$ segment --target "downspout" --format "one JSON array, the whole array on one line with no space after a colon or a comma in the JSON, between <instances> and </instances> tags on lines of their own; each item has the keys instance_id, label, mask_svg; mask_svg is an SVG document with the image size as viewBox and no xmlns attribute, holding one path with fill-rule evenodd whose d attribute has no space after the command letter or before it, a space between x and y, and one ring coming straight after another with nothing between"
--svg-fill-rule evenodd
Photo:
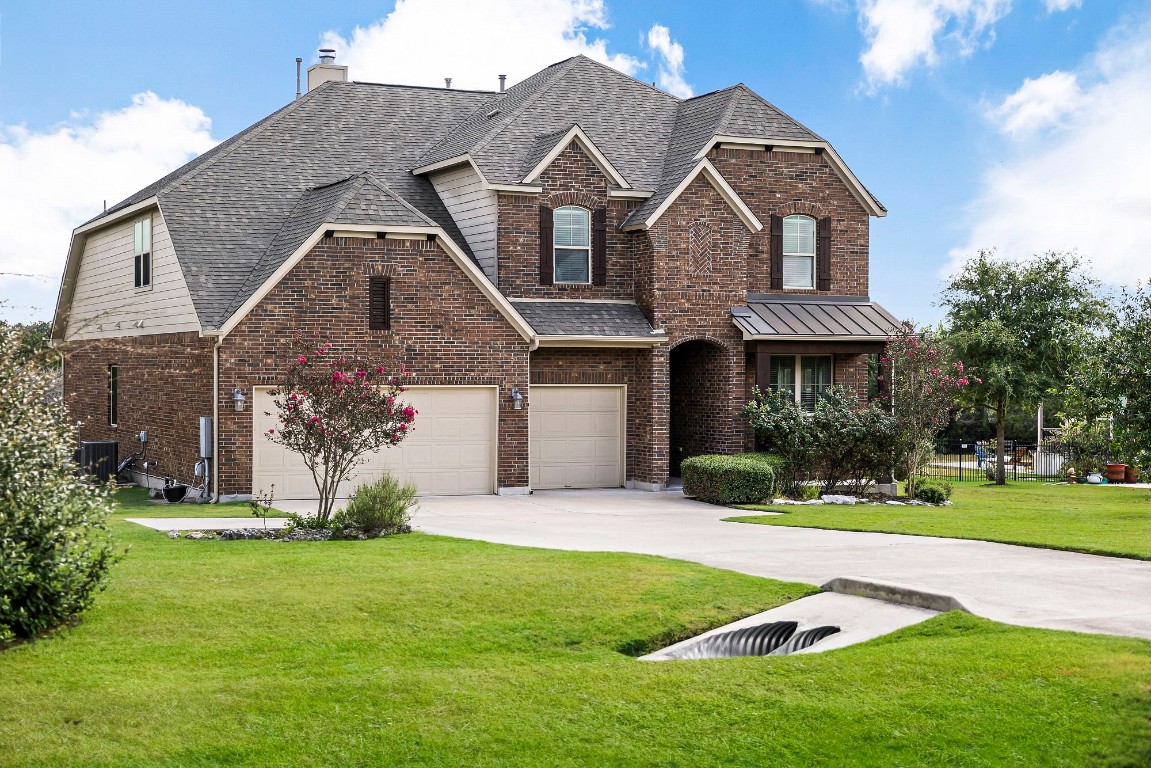
<instances>
[{"instance_id":1,"label":"downspout","mask_svg":"<svg viewBox=\"0 0 1151 768\"><path fill-rule=\"evenodd\" d=\"M219 436L220 432L219 415L219 351L223 340L222 336L216 335L213 350L213 428L212 432L213 448L213 456L211 461L212 503L219 503Z\"/></svg>"}]
</instances>

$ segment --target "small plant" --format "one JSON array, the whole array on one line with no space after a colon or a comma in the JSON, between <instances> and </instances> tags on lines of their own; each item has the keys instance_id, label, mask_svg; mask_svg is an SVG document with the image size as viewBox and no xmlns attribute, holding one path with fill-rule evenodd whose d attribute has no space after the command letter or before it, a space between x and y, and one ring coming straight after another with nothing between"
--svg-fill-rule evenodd
<instances>
[{"instance_id":1,"label":"small plant","mask_svg":"<svg viewBox=\"0 0 1151 768\"><path fill-rule=\"evenodd\" d=\"M800 499L804 501L813 501L819 498L822 494L822 489L820 485L803 485L801 488Z\"/></svg>"},{"instance_id":2,"label":"small plant","mask_svg":"<svg viewBox=\"0 0 1151 768\"><path fill-rule=\"evenodd\" d=\"M267 521L268 513L271 509L274 498L274 484L272 484L270 491L265 494L262 492L248 502L251 508L251 514L262 518L264 530L267 530Z\"/></svg>"},{"instance_id":3,"label":"small plant","mask_svg":"<svg viewBox=\"0 0 1151 768\"><path fill-rule=\"evenodd\" d=\"M391 474L386 473L374 482L362 484L356 488L346 507L335 514L332 520L332 527L335 533L346 538L374 538L384 535L410 532L409 522L412 508L416 503L417 486L411 483L401 483Z\"/></svg>"},{"instance_id":4,"label":"small plant","mask_svg":"<svg viewBox=\"0 0 1151 768\"><path fill-rule=\"evenodd\" d=\"M953 489L952 483L943 480L932 478L918 478L916 485L917 491L917 498L928 503L937 505L942 504L950 499Z\"/></svg>"}]
</instances>

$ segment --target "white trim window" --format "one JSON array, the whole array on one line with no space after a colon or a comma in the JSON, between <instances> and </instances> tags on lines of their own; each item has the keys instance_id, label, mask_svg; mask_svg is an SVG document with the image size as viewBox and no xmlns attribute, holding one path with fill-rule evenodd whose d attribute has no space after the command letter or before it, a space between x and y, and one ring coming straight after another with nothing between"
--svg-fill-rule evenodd
<instances>
[{"instance_id":1,"label":"white trim window","mask_svg":"<svg viewBox=\"0 0 1151 768\"><path fill-rule=\"evenodd\" d=\"M576 206L565 206L555 209L553 221L554 233L554 283L590 284L591 280L591 210Z\"/></svg>"},{"instance_id":2,"label":"white trim window","mask_svg":"<svg viewBox=\"0 0 1151 768\"><path fill-rule=\"evenodd\" d=\"M832 385L833 373L832 355L804 355L800 356L780 355L772 355L769 378L771 391L789 395L807 411L813 411L818 400Z\"/></svg>"},{"instance_id":3,"label":"white trim window","mask_svg":"<svg viewBox=\"0 0 1151 768\"><path fill-rule=\"evenodd\" d=\"M783 218L783 288L788 289L811 289L815 287L816 236L816 219L803 215L792 215Z\"/></svg>"},{"instance_id":4,"label":"white trim window","mask_svg":"<svg viewBox=\"0 0 1151 768\"><path fill-rule=\"evenodd\" d=\"M134 244L134 288L150 288L152 284L152 221L149 216L135 222L133 230Z\"/></svg>"}]
</instances>

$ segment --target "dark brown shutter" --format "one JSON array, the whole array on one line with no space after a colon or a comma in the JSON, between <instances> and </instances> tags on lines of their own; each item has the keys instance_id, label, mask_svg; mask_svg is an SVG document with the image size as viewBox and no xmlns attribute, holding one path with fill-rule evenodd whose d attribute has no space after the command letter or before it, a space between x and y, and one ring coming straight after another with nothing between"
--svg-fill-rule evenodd
<instances>
[{"instance_id":1,"label":"dark brown shutter","mask_svg":"<svg viewBox=\"0 0 1151 768\"><path fill-rule=\"evenodd\" d=\"M771 289L776 290L783 290L783 217L776 215L772 215L770 221L769 254L771 269Z\"/></svg>"},{"instance_id":2,"label":"dark brown shutter","mask_svg":"<svg viewBox=\"0 0 1151 768\"><path fill-rule=\"evenodd\" d=\"M142 278L142 254L136 254L134 262L134 287L138 288L143 285Z\"/></svg>"},{"instance_id":3,"label":"dark brown shutter","mask_svg":"<svg viewBox=\"0 0 1151 768\"><path fill-rule=\"evenodd\" d=\"M540 285L554 285L554 259L553 210L545 206L540 206L540 224L539 228L540 244Z\"/></svg>"},{"instance_id":4,"label":"dark brown shutter","mask_svg":"<svg viewBox=\"0 0 1151 768\"><path fill-rule=\"evenodd\" d=\"M606 239L607 231L607 208L598 208L592 212L592 236L591 240L592 254L592 284L596 286L605 286L607 277Z\"/></svg>"},{"instance_id":5,"label":"dark brown shutter","mask_svg":"<svg viewBox=\"0 0 1151 768\"><path fill-rule=\"evenodd\" d=\"M817 273L817 289L823 291L831 290L831 217L825 217L817 220L817 236L816 251Z\"/></svg>"},{"instance_id":6,"label":"dark brown shutter","mask_svg":"<svg viewBox=\"0 0 1151 768\"><path fill-rule=\"evenodd\" d=\"M390 278L379 276L370 276L368 290L369 296L369 330L390 330Z\"/></svg>"}]
</instances>

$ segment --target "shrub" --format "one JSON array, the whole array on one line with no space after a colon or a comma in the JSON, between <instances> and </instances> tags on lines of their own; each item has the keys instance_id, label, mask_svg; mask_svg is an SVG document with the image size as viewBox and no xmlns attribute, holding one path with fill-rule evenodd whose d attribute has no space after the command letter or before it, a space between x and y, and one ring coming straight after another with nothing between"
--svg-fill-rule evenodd
<instances>
[{"instance_id":1,"label":"shrub","mask_svg":"<svg viewBox=\"0 0 1151 768\"><path fill-rule=\"evenodd\" d=\"M104 521L114 508L109 489L78 473L71 460L76 434L61 405L48 395L53 374L34 361L20 359L20 339L8 329L0 326L0 471L0 646L14 640L31 639L73 621L90 606L103 585L114 556Z\"/></svg>"},{"instance_id":2,"label":"shrub","mask_svg":"<svg viewBox=\"0 0 1151 768\"><path fill-rule=\"evenodd\" d=\"M918 477L915 485L918 499L933 504L941 504L950 499L952 493L953 487L951 483L944 480Z\"/></svg>"},{"instance_id":3,"label":"shrub","mask_svg":"<svg viewBox=\"0 0 1151 768\"><path fill-rule=\"evenodd\" d=\"M344 509L337 512L333 519L332 526L336 533L345 537L360 537L373 538L383 535L409 532L410 509L416 504L417 487L412 483L401 484L393 475L385 473L378 480L358 486Z\"/></svg>"},{"instance_id":4,"label":"shrub","mask_svg":"<svg viewBox=\"0 0 1151 768\"><path fill-rule=\"evenodd\" d=\"M762 454L739 454L735 455L708 455L692 457L683 461L681 468L685 494L706 502L717 504L756 503L772 498L776 488L776 475L772 460L762 458Z\"/></svg>"}]
</instances>

